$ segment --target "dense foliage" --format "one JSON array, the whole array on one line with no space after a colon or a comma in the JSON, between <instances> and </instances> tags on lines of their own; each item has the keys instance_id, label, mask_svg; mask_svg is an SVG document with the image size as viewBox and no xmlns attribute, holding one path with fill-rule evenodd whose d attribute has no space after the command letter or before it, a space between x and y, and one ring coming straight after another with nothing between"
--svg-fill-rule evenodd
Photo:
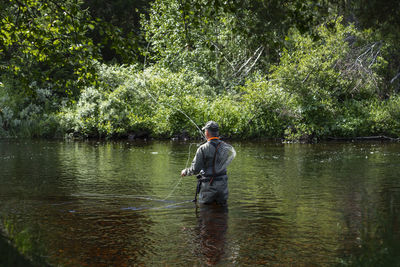
<instances>
[{"instance_id":1,"label":"dense foliage","mask_svg":"<svg viewBox=\"0 0 400 267\"><path fill-rule=\"evenodd\" d=\"M400 136L400 96L400 52L399 48L400 4L395 1L388 1L389 10L377 1L315 1L253 1L155 0L151 2L139 0L121 1L92 0L80 1L7 0L0 3L0 136L20 136L139 137L199 137L197 126L211 119L218 121L225 136L240 138L260 137L310 141L331 137L350 137L368 135Z\"/></svg>"}]
</instances>

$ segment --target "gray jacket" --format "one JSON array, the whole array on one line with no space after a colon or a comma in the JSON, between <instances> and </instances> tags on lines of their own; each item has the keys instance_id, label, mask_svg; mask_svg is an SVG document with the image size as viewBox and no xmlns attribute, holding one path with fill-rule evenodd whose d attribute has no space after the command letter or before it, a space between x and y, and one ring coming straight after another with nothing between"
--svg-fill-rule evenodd
<instances>
[{"instance_id":1,"label":"gray jacket","mask_svg":"<svg viewBox=\"0 0 400 267\"><path fill-rule=\"evenodd\" d=\"M211 139L213 140L208 141L199 147L193 160L191 167L185 169L185 175L192 175L201 174L206 177L221 176L226 174L226 169L229 164L233 159L235 157L236 153L232 146L220 140L216 139Z\"/></svg>"}]
</instances>

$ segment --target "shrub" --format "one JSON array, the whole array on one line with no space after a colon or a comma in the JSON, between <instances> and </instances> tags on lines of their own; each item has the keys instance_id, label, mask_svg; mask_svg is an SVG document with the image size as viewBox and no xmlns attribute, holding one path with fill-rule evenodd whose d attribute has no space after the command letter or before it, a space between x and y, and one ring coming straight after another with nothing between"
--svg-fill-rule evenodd
<instances>
[{"instance_id":1,"label":"shrub","mask_svg":"<svg viewBox=\"0 0 400 267\"><path fill-rule=\"evenodd\" d=\"M381 134L386 134L395 137L400 137L400 120L399 122L400 115L400 95L392 95L389 99L382 101L378 101L372 102L369 106L369 110L371 111L371 115L372 129L374 133Z\"/></svg>"},{"instance_id":2,"label":"shrub","mask_svg":"<svg viewBox=\"0 0 400 267\"><path fill-rule=\"evenodd\" d=\"M186 119L184 113L193 118L194 122L200 126L203 122L203 118L200 112L204 99L209 99L213 94L211 89L204 80L192 72L184 71L173 73L162 68L154 67L142 71L120 67L102 67L99 76L102 81L99 87L88 87L84 89L76 105L65 108L59 113L64 129L68 132L74 132L87 137L101 136L108 137L126 136L132 134L151 135L161 137L168 137L186 132L191 136L197 135L196 127ZM122 73L124 79L117 78Z\"/></svg>"},{"instance_id":3,"label":"shrub","mask_svg":"<svg viewBox=\"0 0 400 267\"><path fill-rule=\"evenodd\" d=\"M283 137L284 131L291 123L291 121L295 119L295 107L291 101L290 95L280 87L261 77L254 81L248 81L246 85L242 88L242 93L244 93L242 100L245 108L242 113L244 121L242 122L243 131L246 136L263 136L279 138Z\"/></svg>"},{"instance_id":4,"label":"shrub","mask_svg":"<svg viewBox=\"0 0 400 267\"><path fill-rule=\"evenodd\" d=\"M361 101L374 99L379 86L379 77L376 73L374 62L379 62L380 57L374 57L375 61L371 63L368 69L363 66L356 66L352 63L359 61L364 64L361 60L367 61L371 59L358 54L365 46L366 38L351 26L344 27L341 23L341 18L319 27L316 38L300 33L296 29L292 30L286 39L288 49L284 50L279 64L271 68L271 72L267 77L268 83L259 89L268 93L258 105L271 106L269 99L273 99L277 96L283 97L275 103L281 103L281 113L289 115L283 120L290 124L286 126L285 134L287 139L307 139L322 138L339 132L349 135L359 132L355 129L365 128L363 116L351 118L352 123L338 121L342 116L341 112L345 111L351 117L350 113L357 110L355 101ZM349 111L347 108L350 102L352 107ZM364 73L364 68L369 73ZM262 128L268 128L264 124ZM357 61L353 58L357 56Z\"/></svg>"},{"instance_id":5,"label":"shrub","mask_svg":"<svg viewBox=\"0 0 400 267\"><path fill-rule=\"evenodd\" d=\"M3 86L0 87L0 136L6 137L10 136L23 137L53 137L61 135L58 122L53 112L56 108L58 104L55 99L55 97L50 89L38 87L34 82L30 85L35 95L30 97L25 95L21 95L13 91L14 88L12 83L5 82Z\"/></svg>"}]
</instances>

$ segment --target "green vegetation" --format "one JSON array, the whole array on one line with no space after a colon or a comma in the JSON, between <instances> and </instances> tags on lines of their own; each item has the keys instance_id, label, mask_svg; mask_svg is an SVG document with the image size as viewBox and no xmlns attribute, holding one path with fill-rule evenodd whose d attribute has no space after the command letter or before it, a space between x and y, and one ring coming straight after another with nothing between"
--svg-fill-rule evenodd
<instances>
[{"instance_id":1,"label":"green vegetation","mask_svg":"<svg viewBox=\"0 0 400 267\"><path fill-rule=\"evenodd\" d=\"M29 226L23 229L16 229L17 227L11 218L2 218L0 225L3 231L1 231L0 236L0 248L2 252L0 258L0 266L48 266L43 257L39 256L42 250L43 252L44 246L34 239L34 230L32 226Z\"/></svg>"},{"instance_id":2,"label":"green vegetation","mask_svg":"<svg viewBox=\"0 0 400 267\"><path fill-rule=\"evenodd\" d=\"M350 137L374 135L400 136L400 97L398 93L400 89L399 2L391 1L384 7L377 1L329 1L288 1L283 4L278 1L253 1L155 0L151 2L137 0L108 2L103 0L72 1L8 0L0 3L0 136L41 137L60 137L64 136L114 138L153 136L159 138L180 137L199 137L197 129L187 116L199 126L211 119L220 122L224 136L236 138L278 138L290 141L313 141L331 137Z\"/></svg>"}]
</instances>

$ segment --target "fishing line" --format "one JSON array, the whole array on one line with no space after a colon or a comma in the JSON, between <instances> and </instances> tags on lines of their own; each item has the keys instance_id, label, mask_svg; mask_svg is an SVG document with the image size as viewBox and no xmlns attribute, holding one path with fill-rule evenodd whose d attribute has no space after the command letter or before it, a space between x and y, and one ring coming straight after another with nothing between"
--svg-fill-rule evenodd
<instances>
[{"instance_id":1,"label":"fishing line","mask_svg":"<svg viewBox=\"0 0 400 267\"><path fill-rule=\"evenodd\" d=\"M146 83L146 80L144 80L144 88L146 92L155 103L162 106L164 105L169 107L174 110L179 112L185 116L197 129L201 135L204 139L204 140L208 140L207 139L205 135L201 129L198 126L186 113L179 109L167 103L162 103L158 101L157 100L152 94L148 91Z\"/></svg>"},{"instance_id":2,"label":"fishing line","mask_svg":"<svg viewBox=\"0 0 400 267\"><path fill-rule=\"evenodd\" d=\"M168 195L163 199L160 201L165 201L167 199L172 195L178 186L181 182L184 176L180 176L180 178L174 187ZM186 168L188 167L189 159L190 161L190 156L191 146L193 145L197 145L197 143L190 143L189 147L188 156L185 167Z\"/></svg>"},{"instance_id":3,"label":"fishing line","mask_svg":"<svg viewBox=\"0 0 400 267\"><path fill-rule=\"evenodd\" d=\"M187 203L191 203L192 202L191 200L187 200L182 202L169 204L157 207L141 207L135 208L137 207L131 207L121 208L121 210L127 210L140 211L153 210L157 210L174 207Z\"/></svg>"},{"instance_id":4,"label":"fishing line","mask_svg":"<svg viewBox=\"0 0 400 267\"><path fill-rule=\"evenodd\" d=\"M157 104L163 106L167 106L174 110L179 112L187 118L197 129L201 135L204 140L207 140L207 138L203 132L198 126L186 113L179 109L167 103L162 103L157 100L149 91L147 88L146 79L144 79L144 85L143 87L146 92L153 101ZM163 201L169 198L175 191L178 186L181 182L184 176L180 176L180 178L169 194L163 199L160 201ZM198 143L191 143L189 146L188 158L187 159L185 169L186 167L187 169L190 158L190 154L191 146L194 144L198 145L196 144Z\"/></svg>"}]
</instances>

